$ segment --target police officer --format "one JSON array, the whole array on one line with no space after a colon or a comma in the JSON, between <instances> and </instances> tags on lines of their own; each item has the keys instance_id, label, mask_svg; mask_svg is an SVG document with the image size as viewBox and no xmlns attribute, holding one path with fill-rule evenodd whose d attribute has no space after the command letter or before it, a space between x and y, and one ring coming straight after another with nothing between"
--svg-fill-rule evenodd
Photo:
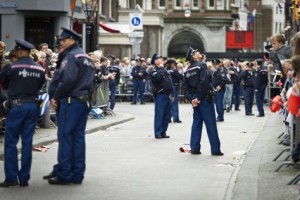
<instances>
[{"instance_id":1,"label":"police officer","mask_svg":"<svg viewBox=\"0 0 300 200\"><path fill-rule=\"evenodd\" d=\"M39 91L42 87L45 81L45 71L41 66L36 63L29 57L30 51L34 46L27 41L16 39L16 44L14 48L15 54L16 52L17 61L12 64L7 64L1 72L0 79L6 92L7 90L9 108L9 112L7 117L6 126L4 154L4 164L5 178L4 182L0 183L0 187L6 187L18 185L18 182L21 187L26 187L30 178L30 174L32 158L32 140L35 129L35 127L38 117L38 109L39 105L37 100ZM20 171L18 165L18 157L17 144L19 140L20 135L22 140L21 163Z\"/></svg>"},{"instance_id":2,"label":"police officer","mask_svg":"<svg viewBox=\"0 0 300 200\"><path fill-rule=\"evenodd\" d=\"M152 66L148 67L149 75L150 80L151 79L152 83L152 87L155 103L154 130L156 139L168 138L171 137L166 134L171 114L171 110L173 99L173 91L172 84L173 86L172 80L170 75L164 67L164 63L163 58L159 56L156 52L152 57L151 64L154 65L154 69Z\"/></svg>"},{"instance_id":3,"label":"police officer","mask_svg":"<svg viewBox=\"0 0 300 200\"><path fill-rule=\"evenodd\" d=\"M134 66L132 70L131 75L133 79L133 97L131 105L132 104L136 104L137 100L137 92L139 92L139 96L140 102L141 104L145 104L144 99L145 84L148 74L146 71L146 69L142 64L144 60L145 59L137 58L136 61L137 62L136 66Z\"/></svg>"},{"instance_id":4,"label":"police officer","mask_svg":"<svg viewBox=\"0 0 300 200\"><path fill-rule=\"evenodd\" d=\"M256 103L259 114L258 113L257 117L264 117L264 110L263 105L264 103L265 91L268 84L268 73L267 69L264 68L263 63L263 59L256 59L256 60L258 67L255 73L255 86L254 84Z\"/></svg>"},{"instance_id":5,"label":"police officer","mask_svg":"<svg viewBox=\"0 0 300 200\"><path fill-rule=\"evenodd\" d=\"M182 122L179 118L179 113L178 98L179 100L178 90L180 83L183 79L183 75L178 72L177 68L177 64L176 60L172 59L168 59L165 65L167 68L167 70L170 74L172 79L173 85L173 92L174 100L172 104L171 115L172 118L173 116L173 122L176 123L182 123Z\"/></svg>"},{"instance_id":6,"label":"police officer","mask_svg":"<svg viewBox=\"0 0 300 200\"><path fill-rule=\"evenodd\" d=\"M115 74L115 78L114 79L110 79L109 83L110 97L110 110L114 110L116 97L115 97L118 85L120 81L120 70L119 66L115 63L115 57L112 55L107 56L109 57L110 61L110 66L109 64L108 69L109 73L111 73Z\"/></svg>"},{"instance_id":7,"label":"police officer","mask_svg":"<svg viewBox=\"0 0 300 200\"><path fill-rule=\"evenodd\" d=\"M191 138L190 142L191 154L201 154L201 144L200 144L203 125L203 120L206 127L209 140L211 147L211 154L215 156L220 156L224 155L220 149L220 142L216 122L214 106L213 102L210 98L211 85L209 80L208 71L206 64L200 61L202 56L198 51L193 49L190 47L187 53L186 57L186 61L189 61L191 64L187 69L184 75L184 93L187 100L191 102L194 111L193 116L193 121L191 133Z\"/></svg>"},{"instance_id":8,"label":"police officer","mask_svg":"<svg viewBox=\"0 0 300 200\"><path fill-rule=\"evenodd\" d=\"M44 179L48 179L49 184L54 184L63 185L72 183L77 184L81 184L84 178L85 166L85 130L88 114L90 110L91 93L94 85L95 67L93 62L83 50L79 46L77 42L81 37L80 35L73 31L63 27L60 36L61 42L60 42L64 50L62 60L60 64L57 68L49 87L49 94L52 106L57 109L58 115L58 140L59 144L58 151L58 163L53 167L53 171L48 175L43 177Z\"/></svg>"},{"instance_id":9,"label":"police officer","mask_svg":"<svg viewBox=\"0 0 300 200\"><path fill-rule=\"evenodd\" d=\"M226 88L225 86L228 80L227 76L227 72L226 68L223 67L221 61L218 59L216 59L212 61L215 67L215 72L214 70L212 81L214 89L217 91L215 99L216 108L217 114L217 118L215 119L219 122L223 122L224 120L224 115L223 102Z\"/></svg>"},{"instance_id":10,"label":"police officer","mask_svg":"<svg viewBox=\"0 0 300 200\"><path fill-rule=\"evenodd\" d=\"M239 77L242 71L242 70L239 65L239 60L238 58L234 58L233 61L233 67L235 72L232 76L233 86L233 96L234 110L236 111L240 111L239 105L240 107L240 101L241 85L241 81Z\"/></svg>"},{"instance_id":11,"label":"police officer","mask_svg":"<svg viewBox=\"0 0 300 200\"><path fill-rule=\"evenodd\" d=\"M244 94L245 108L245 112L246 116L253 116L252 110L254 97L254 78L253 63L248 62L246 65L246 69L240 74L240 79L243 80Z\"/></svg>"}]
</instances>

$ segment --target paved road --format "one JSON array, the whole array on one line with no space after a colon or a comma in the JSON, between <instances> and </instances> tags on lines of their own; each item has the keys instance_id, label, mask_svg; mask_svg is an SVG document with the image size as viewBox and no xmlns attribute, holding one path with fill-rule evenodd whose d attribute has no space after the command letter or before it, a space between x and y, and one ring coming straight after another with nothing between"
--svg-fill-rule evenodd
<instances>
[{"instance_id":1,"label":"paved road","mask_svg":"<svg viewBox=\"0 0 300 200\"><path fill-rule=\"evenodd\" d=\"M145 105L129 105L129 103L118 103L116 107L117 116L126 113L127 118L134 117L134 120L102 130L87 135L87 167L85 181L81 186L74 185L68 186L53 186L42 180L42 176L50 172L52 166L56 161L56 155L57 143L52 143L48 152L34 152L33 156L32 177L28 188L18 188L0 189L0 200L37 199L49 200L58 199L75 200L88 199L131 200L136 199L147 200L158 199L191 200L252 199L295 199L297 195L296 186L285 186L286 181L292 176L294 171L285 169L276 174L272 171L279 165L271 161L281 147L277 143L276 136L283 130L278 116L267 112L266 117L262 118L245 116L243 111L226 113L224 122L218 124L220 138L225 156L221 157L214 157L210 155L210 148L205 129L203 133L201 155L192 155L178 152L179 146L188 147L192 117L192 111L191 106L183 103L180 107L180 113L182 124L170 124L168 132L170 139L155 140L153 136L153 114L154 108L152 102ZM100 123L107 123L103 120L93 120L91 124ZM0 180L4 180L4 175L0 172ZM3 169L3 163L0 161L0 169ZM55 135L55 130L52 130L52 135Z\"/></svg>"}]
</instances>

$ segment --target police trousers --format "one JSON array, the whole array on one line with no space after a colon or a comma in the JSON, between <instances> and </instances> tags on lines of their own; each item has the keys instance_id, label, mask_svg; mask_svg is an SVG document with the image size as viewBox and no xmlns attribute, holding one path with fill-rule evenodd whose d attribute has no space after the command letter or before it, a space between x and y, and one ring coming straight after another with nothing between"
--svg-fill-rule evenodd
<instances>
[{"instance_id":1,"label":"police trousers","mask_svg":"<svg viewBox=\"0 0 300 200\"><path fill-rule=\"evenodd\" d=\"M190 143L190 147L192 151L200 151L201 149L201 143L200 145L201 140L203 124L204 121L206 128L211 148L211 154L215 154L220 152L220 142L218 134L217 126L216 121L214 106L213 102L208 101L206 97L205 97L197 107L193 108L194 113L193 114L193 121L192 125Z\"/></svg>"},{"instance_id":2,"label":"police trousers","mask_svg":"<svg viewBox=\"0 0 300 200\"><path fill-rule=\"evenodd\" d=\"M134 80L133 83L133 97L132 102L135 103L136 103L138 98L137 99L137 94L139 91L139 98L141 103L144 103L144 98L145 84L144 80Z\"/></svg>"},{"instance_id":3,"label":"police trousers","mask_svg":"<svg viewBox=\"0 0 300 200\"><path fill-rule=\"evenodd\" d=\"M61 181L68 183L73 182L77 183L81 183L84 177L85 167L85 130L87 121L87 117L90 110L86 102L83 102L76 98L65 98L60 101L60 106L58 116L58 131L57 133L59 145L58 148L58 161L57 165L54 165L53 172Z\"/></svg>"},{"instance_id":4,"label":"police trousers","mask_svg":"<svg viewBox=\"0 0 300 200\"><path fill-rule=\"evenodd\" d=\"M32 161L32 140L35 129L35 127L38 117L38 105L34 101L29 103L22 103L21 105L12 107L8 114L6 124L5 140L4 153L4 162L5 180L8 182L18 182L23 183L27 182L30 178L31 165ZM21 161L21 166L19 171L18 162L18 154L17 145L20 135L22 140Z\"/></svg>"},{"instance_id":5,"label":"police trousers","mask_svg":"<svg viewBox=\"0 0 300 200\"><path fill-rule=\"evenodd\" d=\"M251 114L252 114L252 110L254 98L254 89L253 87L245 86L244 87L244 93L245 109L245 113L246 115Z\"/></svg>"},{"instance_id":6,"label":"police trousers","mask_svg":"<svg viewBox=\"0 0 300 200\"><path fill-rule=\"evenodd\" d=\"M265 93L266 85L261 85L261 87L260 85L255 93L257 107L259 114L259 115L264 116L264 108L263 110L264 101Z\"/></svg>"},{"instance_id":7,"label":"police trousers","mask_svg":"<svg viewBox=\"0 0 300 200\"><path fill-rule=\"evenodd\" d=\"M217 114L217 119L220 120L224 120L224 113L223 104L225 92L225 87L223 88L217 92L215 99L216 108Z\"/></svg>"},{"instance_id":8,"label":"police trousers","mask_svg":"<svg viewBox=\"0 0 300 200\"><path fill-rule=\"evenodd\" d=\"M171 117L173 117L173 122L178 122L180 120L179 117L179 97L177 89L177 86L173 86L173 91L174 101L172 103L171 114L172 112Z\"/></svg>"},{"instance_id":9,"label":"police trousers","mask_svg":"<svg viewBox=\"0 0 300 200\"><path fill-rule=\"evenodd\" d=\"M170 98L168 94L162 93L161 94L157 94L157 95L155 98L155 108L154 123L154 127L155 137L165 136L168 128L169 122L171 115L171 108L172 106Z\"/></svg>"}]
</instances>

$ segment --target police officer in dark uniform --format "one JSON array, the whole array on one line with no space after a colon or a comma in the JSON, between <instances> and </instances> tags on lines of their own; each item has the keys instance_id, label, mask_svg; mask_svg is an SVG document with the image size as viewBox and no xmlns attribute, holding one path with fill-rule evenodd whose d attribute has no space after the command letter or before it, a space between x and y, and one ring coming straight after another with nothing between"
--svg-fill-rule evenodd
<instances>
[{"instance_id":1,"label":"police officer in dark uniform","mask_svg":"<svg viewBox=\"0 0 300 200\"><path fill-rule=\"evenodd\" d=\"M243 81L244 93L245 108L245 112L246 116L253 116L252 110L254 98L254 76L253 67L253 63L248 62L247 65L246 70L243 71L240 75L240 79Z\"/></svg>"},{"instance_id":2,"label":"police officer in dark uniform","mask_svg":"<svg viewBox=\"0 0 300 200\"><path fill-rule=\"evenodd\" d=\"M266 68L264 68L263 63L263 59L256 59L256 60L258 67L255 73L255 82L254 87L255 91L256 103L259 114L258 113L257 117L264 117L264 109L263 107L264 103L265 91L268 84L268 72Z\"/></svg>"},{"instance_id":3,"label":"police officer in dark uniform","mask_svg":"<svg viewBox=\"0 0 300 200\"><path fill-rule=\"evenodd\" d=\"M120 81L120 70L119 66L118 66L114 63L115 57L113 55L109 55L109 58L111 62L109 67L108 68L109 73L113 73L115 76L115 78L114 79L110 79L109 83L110 97L110 109L113 110L114 110L116 97L115 97L118 85Z\"/></svg>"},{"instance_id":4,"label":"police officer in dark uniform","mask_svg":"<svg viewBox=\"0 0 300 200\"><path fill-rule=\"evenodd\" d=\"M32 158L32 140L35 129L35 127L38 117L38 93L45 81L45 71L41 66L36 63L29 57L30 51L34 46L27 41L16 39L16 45L14 49L18 60L11 64L7 64L1 72L0 79L3 86L7 92L8 98L9 112L7 116L6 126L4 154L4 160L5 182L0 183L0 187L6 187L18 185L18 182L21 187L26 187L30 178L30 174ZM21 136L22 142L22 147L21 168L18 167L18 157L17 144L19 140L19 136Z\"/></svg>"},{"instance_id":5,"label":"police officer in dark uniform","mask_svg":"<svg viewBox=\"0 0 300 200\"><path fill-rule=\"evenodd\" d=\"M146 69L143 65L142 67L142 62L141 58L137 58L136 60L137 64L132 69L131 75L133 79L133 97L131 105L132 104L136 104L138 98L137 97L137 92L139 92L139 96L140 102L141 104L145 104L144 100L145 84L148 73L147 74Z\"/></svg>"},{"instance_id":6,"label":"police officer in dark uniform","mask_svg":"<svg viewBox=\"0 0 300 200\"><path fill-rule=\"evenodd\" d=\"M233 84L233 102L235 107L234 108L235 111L240 111L239 107L240 105L240 101L241 85L241 81L239 77L242 71L242 70L239 65L239 60L238 58L234 58L233 61L233 67L235 72L232 76Z\"/></svg>"},{"instance_id":7,"label":"police officer in dark uniform","mask_svg":"<svg viewBox=\"0 0 300 200\"><path fill-rule=\"evenodd\" d=\"M223 103L226 87L225 87L228 80L227 76L227 72L226 68L223 67L222 64L219 59L216 59L211 62L214 64L216 70L214 71L212 81L215 91L217 91L215 99L216 108L217 114L217 118L215 119L219 122L223 122L224 120L224 114Z\"/></svg>"},{"instance_id":8,"label":"police officer in dark uniform","mask_svg":"<svg viewBox=\"0 0 300 200\"><path fill-rule=\"evenodd\" d=\"M173 116L173 122L176 123L182 123L182 122L179 118L179 113L178 98L179 100L178 90L180 83L183 79L183 75L178 72L177 68L177 64L176 60L172 59L168 59L165 65L167 69L167 70L171 76L173 84L173 92L174 100L172 104L171 115L172 118ZM171 117L170 120L171 122Z\"/></svg>"},{"instance_id":9,"label":"police officer in dark uniform","mask_svg":"<svg viewBox=\"0 0 300 200\"><path fill-rule=\"evenodd\" d=\"M168 138L171 137L166 134L171 114L171 110L173 99L173 90L172 86L173 86L172 80L170 75L164 67L163 57L159 57L157 53L152 56L151 63L155 67L149 66L148 69L149 73L149 77L152 82L152 87L155 103L154 130L156 139Z\"/></svg>"},{"instance_id":10,"label":"police officer in dark uniform","mask_svg":"<svg viewBox=\"0 0 300 200\"><path fill-rule=\"evenodd\" d=\"M49 184L54 184L63 185L72 183L77 184L81 184L84 178L85 166L85 132L87 117L91 107L91 97L94 85L95 67L93 62L78 44L77 42L81 37L80 35L73 31L63 27L60 35L61 43L63 50L62 55L65 55L60 59L62 60L56 70L49 87L49 94L52 106L57 109L58 115L58 140L59 144L58 151L58 163L53 167L53 171L48 175L43 177L44 179L48 179Z\"/></svg>"},{"instance_id":11,"label":"police officer in dark uniform","mask_svg":"<svg viewBox=\"0 0 300 200\"><path fill-rule=\"evenodd\" d=\"M191 138L190 142L191 154L201 154L201 144L200 144L203 125L203 121L206 127L209 140L211 147L211 154L215 156L220 156L224 155L220 149L220 142L217 129L215 113L213 101L211 98L211 93L212 89L211 84L209 80L208 70L206 64L200 61L202 56L198 51L193 49L190 47L187 53L186 57L186 61L189 61L191 63L184 75L184 93L187 100L191 102L194 111L193 116L193 121L191 133Z\"/></svg>"}]
</instances>

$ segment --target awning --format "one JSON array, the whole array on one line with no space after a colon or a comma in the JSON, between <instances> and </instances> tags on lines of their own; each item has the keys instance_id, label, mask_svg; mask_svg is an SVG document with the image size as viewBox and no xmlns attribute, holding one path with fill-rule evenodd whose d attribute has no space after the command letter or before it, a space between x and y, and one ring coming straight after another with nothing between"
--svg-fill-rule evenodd
<instances>
[{"instance_id":1,"label":"awning","mask_svg":"<svg viewBox=\"0 0 300 200\"><path fill-rule=\"evenodd\" d=\"M106 31L112 33L120 33L120 31L116 29L112 28L108 26L102 22L99 22L99 26L105 30Z\"/></svg>"}]
</instances>

